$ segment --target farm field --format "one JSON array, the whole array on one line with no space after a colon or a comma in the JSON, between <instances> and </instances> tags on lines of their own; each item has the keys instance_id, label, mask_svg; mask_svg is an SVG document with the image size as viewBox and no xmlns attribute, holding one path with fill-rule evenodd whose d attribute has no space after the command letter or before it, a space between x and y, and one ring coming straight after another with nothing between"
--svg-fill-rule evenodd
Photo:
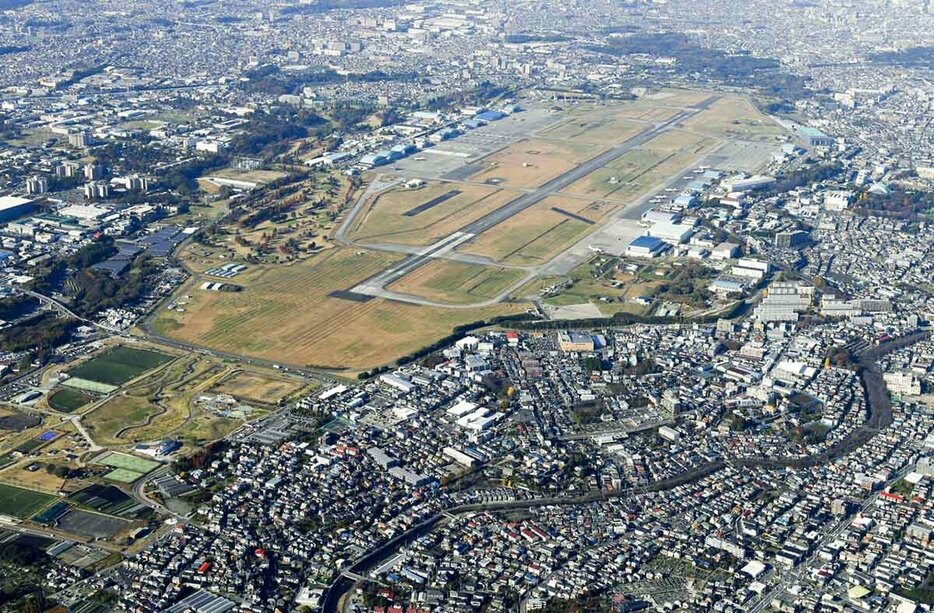
<instances>
[{"instance_id":1,"label":"farm field","mask_svg":"<svg viewBox=\"0 0 934 613\"><path fill-rule=\"evenodd\" d=\"M213 393L228 394L243 402L267 405L274 405L284 398L299 391L304 385L302 381L282 376L278 377L257 372L243 370L239 370L225 376L209 390Z\"/></svg>"},{"instance_id":2,"label":"farm field","mask_svg":"<svg viewBox=\"0 0 934 613\"><path fill-rule=\"evenodd\" d=\"M379 299L360 302L329 296L331 292L347 289L377 273L400 258L394 254L381 254L348 248L331 251L322 259L285 266L255 267L243 275L244 291L236 294L213 292L194 293L182 312L163 309L152 323L158 332L179 340L207 346L218 350L274 360L284 363L352 372L387 363L449 334L455 326L503 314L522 312L522 305L502 305L474 311L415 306Z\"/></svg>"},{"instance_id":3,"label":"farm field","mask_svg":"<svg viewBox=\"0 0 934 613\"><path fill-rule=\"evenodd\" d=\"M781 139L788 132L772 119L762 113L746 98L734 96L726 96L717 101L706 111L683 122L682 126L686 129L714 137L761 141Z\"/></svg>"},{"instance_id":4,"label":"farm field","mask_svg":"<svg viewBox=\"0 0 934 613\"><path fill-rule=\"evenodd\" d=\"M53 502L55 497L43 493L4 484L0 484L0 515L12 517L19 519L25 519L38 512Z\"/></svg>"},{"instance_id":5,"label":"farm field","mask_svg":"<svg viewBox=\"0 0 934 613\"><path fill-rule=\"evenodd\" d=\"M376 196L358 215L348 233L348 238L358 242L369 243L387 242L411 245L427 245L436 242L486 214L504 205L517 196L514 192L483 186L430 181L426 186L413 190L401 186Z\"/></svg>"},{"instance_id":6,"label":"farm field","mask_svg":"<svg viewBox=\"0 0 934 613\"><path fill-rule=\"evenodd\" d=\"M446 260L435 259L388 286L391 290L420 297L437 302L453 304L469 304L493 299L523 278L524 270L462 263Z\"/></svg>"},{"instance_id":7,"label":"farm field","mask_svg":"<svg viewBox=\"0 0 934 613\"><path fill-rule=\"evenodd\" d=\"M530 139L517 142L503 150L481 160L477 164L483 167L468 178L472 181L519 188L532 188L537 187L573 168L577 165L593 157L606 148L582 142Z\"/></svg>"},{"instance_id":8,"label":"farm field","mask_svg":"<svg viewBox=\"0 0 934 613\"><path fill-rule=\"evenodd\" d=\"M588 217L589 209L593 210L594 204L584 199L566 198L551 196L489 229L460 247L458 251L488 257L499 263L517 266L536 266L548 262L595 229L594 220Z\"/></svg>"},{"instance_id":9,"label":"farm field","mask_svg":"<svg viewBox=\"0 0 934 613\"><path fill-rule=\"evenodd\" d=\"M146 372L172 360L174 357L167 354L125 346L118 346L98 355L68 371L69 377L99 383L113 387L118 387Z\"/></svg>"},{"instance_id":10,"label":"farm field","mask_svg":"<svg viewBox=\"0 0 934 613\"><path fill-rule=\"evenodd\" d=\"M717 144L713 139L679 130L672 130L661 134L641 147L631 150L603 168L599 169L564 189L564 193L597 198L611 198L615 200L629 200L645 194L655 186L676 174L702 154L711 151Z\"/></svg>"}]
</instances>

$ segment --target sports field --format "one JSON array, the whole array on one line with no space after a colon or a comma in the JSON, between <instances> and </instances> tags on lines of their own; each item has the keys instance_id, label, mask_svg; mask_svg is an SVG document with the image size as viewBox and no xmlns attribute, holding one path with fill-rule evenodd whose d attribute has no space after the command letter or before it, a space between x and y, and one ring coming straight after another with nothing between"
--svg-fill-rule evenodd
<instances>
[{"instance_id":1,"label":"sports field","mask_svg":"<svg viewBox=\"0 0 934 613\"><path fill-rule=\"evenodd\" d=\"M51 408L64 413L70 413L82 407L95 399L95 396L79 389L62 387L52 393L48 398L48 403Z\"/></svg>"},{"instance_id":2,"label":"sports field","mask_svg":"<svg viewBox=\"0 0 934 613\"><path fill-rule=\"evenodd\" d=\"M430 182L418 189L398 187L379 195L368 203L355 219L347 235L349 239L364 243L392 243L412 245L427 245L435 242L517 197L516 193L491 187L443 182Z\"/></svg>"},{"instance_id":3,"label":"sports field","mask_svg":"<svg viewBox=\"0 0 934 613\"><path fill-rule=\"evenodd\" d=\"M118 468L104 475L104 479L120 483L128 484L133 483L145 475L128 469Z\"/></svg>"},{"instance_id":4,"label":"sports field","mask_svg":"<svg viewBox=\"0 0 934 613\"><path fill-rule=\"evenodd\" d=\"M502 305L474 311L415 306L381 299L362 302L330 296L331 292L348 289L383 270L401 256L348 248L331 250L318 259L286 266L257 266L237 279L245 287L241 293L195 292L183 312L162 310L154 322L157 330L171 337L221 350L294 364L352 371L384 364L424 346L448 334L458 325L522 310L521 305Z\"/></svg>"},{"instance_id":5,"label":"sports field","mask_svg":"<svg viewBox=\"0 0 934 613\"><path fill-rule=\"evenodd\" d=\"M97 463L119 469L125 469L140 473L145 474L154 470L160 466L158 462L133 456L126 454L114 452L109 452L103 457L96 460Z\"/></svg>"},{"instance_id":6,"label":"sports field","mask_svg":"<svg viewBox=\"0 0 934 613\"><path fill-rule=\"evenodd\" d=\"M497 297L523 278L525 274L522 270L462 263L453 261L435 259L391 284L387 289L416 296L440 303L455 304L469 304L485 301Z\"/></svg>"},{"instance_id":7,"label":"sports field","mask_svg":"<svg viewBox=\"0 0 934 613\"><path fill-rule=\"evenodd\" d=\"M19 519L26 519L44 508L54 501L55 497L42 493L8 485L0 484L0 516L7 516Z\"/></svg>"},{"instance_id":8,"label":"sports field","mask_svg":"<svg viewBox=\"0 0 934 613\"><path fill-rule=\"evenodd\" d=\"M99 355L68 371L68 376L100 383L111 386L119 386L135 378L148 370L155 368L173 359L173 357L163 353L124 346L118 346Z\"/></svg>"}]
</instances>

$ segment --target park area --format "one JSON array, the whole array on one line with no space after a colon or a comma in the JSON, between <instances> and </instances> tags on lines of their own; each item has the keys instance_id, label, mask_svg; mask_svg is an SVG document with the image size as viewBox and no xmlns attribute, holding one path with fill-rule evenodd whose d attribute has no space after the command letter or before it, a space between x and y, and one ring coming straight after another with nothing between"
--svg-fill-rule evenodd
<instances>
[{"instance_id":1,"label":"park area","mask_svg":"<svg viewBox=\"0 0 934 613\"><path fill-rule=\"evenodd\" d=\"M189 354L125 387L120 394L112 396L84 416L83 423L97 444L112 446L158 441L171 437L193 443L219 438L243 424L243 420L215 414L198 405L192 400L239 371L217 359L199 354ZM257 379L252 382L252 393L274 398L285 386L276 376L263 374L257 369ZM112 476L118 479L130 476L118 473ZM260 417L260 411L251 417Z\"/></svg>"}]
</instances>

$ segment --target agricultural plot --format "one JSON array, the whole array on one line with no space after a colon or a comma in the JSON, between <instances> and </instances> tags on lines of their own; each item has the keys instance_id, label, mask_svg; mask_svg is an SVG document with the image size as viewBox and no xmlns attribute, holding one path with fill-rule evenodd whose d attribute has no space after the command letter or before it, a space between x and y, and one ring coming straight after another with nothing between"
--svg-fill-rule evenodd
<instances>
[{"instance_id":1,"label":"agricultural plot","mask_svg":"<svg viewBox=\"0 0 934 613\"><path fill-rule=\"evenodd\" d=\"M384 242L413 245L427 245L435 242L488 213L501 207L517 196L515 193L490 187L471 185L460 185L455 188L452 184L443 182L431 182L422 188L414 190L402 187L390 190L375 197L358 215L348 233L348 238L363 243L377 243Z\"/></svg>"},{"instance_id":2,"label":"agricultural plot","mask_svg":"<svg viewBox=\"0 0 934 613\"><path fill-rule=\"evenodd\" d=\"M250 270L251 282L242 293L234 294L206 292L193 296L184 313L162 311L154 323L157 330L171 337L221 350L295 364L351 371L384 364L447 335L458 325L522 310L521 305L505 305L475 310L420 307L379 299L358 302L331 296L333 292L347 289L378 273L400 258L394 254L381 254L351 249L331 251L323 260L286 266L256 267Z\"/></svg>"},{"instance_id":3,"label":"agricultural plot","mask_svg":"<svg viewBox=\"0 0 934 613\"><path fill-rule=\"evenodd\" d=\"M436 259L410 273L388 287L391 290L420 297L441 303L456 304L468 304L490 300L497 297L523 278L524 274L523 270L470 264Z\"/></svg>"},{"instance_id":4,"label":"agricultural plot","mask_svg":"<svg viewBox=\"0 0 934 613\"><path fill-rule=\"evenodd\" d=\"M470 176L470 181L520 188L531 188L538 187L600 153L605 148L581 142L531 139L521 141L480 161L481 169Z\"/></svg>"},{"instance_id":5,"label":"agricultural plot","mask_svg":"<svg viewBox=\"0 0 934 613\"><path fill-rule=\"evenodd\" d=\"M124 346L118 346L99 355L68 371L69 377L97 383L116 388L148 371L171 361L174 357L163 353Z\"/></svg>"},{"instance_id":6,"label":"agricultural plot","mask_svg":"<svg viewBox=\"0 0 934 613\"><path fill-rule=\"evenodd\" d=\"M49 505L56 500L54 496L5 484L0 484L0 516L13 517L19 519L26 519Z\"/></svg>"},{"instance_id":7,"label":"agricultural plot","mask_svg":"<svg viewBox=\"0 0 934 613\"><path fill-rule=\"evenodd\" d=\"M546 263L567 249L595 229L594 222L587 217L587 210L593 204L585 200L552 196L504 221L464 244L459 250L466 253L488 257L499 263L517 266L534 266Z\"/></svg>"}]
</instances>

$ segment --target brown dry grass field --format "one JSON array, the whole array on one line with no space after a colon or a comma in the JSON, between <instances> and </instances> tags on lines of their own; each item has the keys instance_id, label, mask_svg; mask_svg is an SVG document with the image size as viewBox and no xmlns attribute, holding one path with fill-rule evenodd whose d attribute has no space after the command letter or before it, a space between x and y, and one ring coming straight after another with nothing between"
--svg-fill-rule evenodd
<instances>
[{"instance_id":1,"label":"brown dry grass field","mask_svg":"<svg viewBox=\"0 0 934 613\"><path fill-rule=\"evenodd\" d=\"M556 196L550 196L484 232L459 248L461 252L488 257L497 262L517 266L534 266L546 263L570 247L598 227L574 218L569 213L592 220L588 215L594 205L589 200ZM566 212L554 211L554 207Z\"/></svg>"},{"instance_id":2,"label":"brown dry grass field","mask_svg":"<svg viewBox=\"0 0 934 613\"><path fill-rule=\"evenodd\" d=\"M166 336L219 350L292 364L352 372L391 362L448 334L457 325L524 310L522 305L502 305L478 310L423 307L380 299L358 302L328 296L332 291L348 289L397 261L399 256L347 248L333 250L316 260L276 266L258 266L237 278L244 290L238 293L204 292L187 285L176 295L190 295L181 312L163 309L153 322L155 329Z\"/></svg>"},{"instance_id":3,"label":"brown dry grass field","mask_svg":"<svg viewBox=\"0 0 934 613\"><path fill-rule=\"evenodd\" d=\"M403 277L389 286L391 290L420 297L440 303L455 304L472 304L493 299L521 280L525 274L522 270L464 263L447 260L435 259Z\"/></svg>"},{"instance_id":4,"label":"brown dry grass field","mask_svg":"<svg viewBox=\"0 0 934 613\"><path fill-rule=\"evenodd\" d=\"M414 190L402 187L388 191L371 200L356 218L348 233L348 238L358 242L367 243L387 242L411 245L426 245L431 244L449 235L486 214L504 205L519 195L514 192L490 187L442 182L429 182L426 186ZM462 193L409 217L404 214L415 208L456 190Z\"/></svg>"},{"instance_id":5,"label":"brown dry grass field","mask_svg":"<svg viewBox=\"0 0 934 613\"><path fill-rule=\"evenodd\" d=\"M639 134L645 127L645 123L634 121L605 110L601 109L578 117L573 117L564 122L541 133L539 137L549 139L566 140L593 145L599 147L606 147L619 144Z\"/></svg>"},{"instance_id":6,"label":"brown dry grass field","mask_svg":"<svg viewBox=\"0 0 934 613\"><path fill-rule=\"evenodd\" d=\"M469 180L474 181L519 188L532 188L537 187L558 176L600 153L605 147L600 147L581 142L531 139L518 142L477 162L484 167L471 176Z\"/></svg>"},{"instance_id":7,"label":"brown dry grass field","mask_svg":"<svg viewBox=\"0 0 934 613\"><path fill-rule=\"evenodd\" d=\"M688 119L682 124L684 128L714 137L761 141L769 141L779 139L787 135L787 131L770 118L764 115L746 98L734 96L728 96L720 99L704 112Z\"/></svg>"}]
</instances>

